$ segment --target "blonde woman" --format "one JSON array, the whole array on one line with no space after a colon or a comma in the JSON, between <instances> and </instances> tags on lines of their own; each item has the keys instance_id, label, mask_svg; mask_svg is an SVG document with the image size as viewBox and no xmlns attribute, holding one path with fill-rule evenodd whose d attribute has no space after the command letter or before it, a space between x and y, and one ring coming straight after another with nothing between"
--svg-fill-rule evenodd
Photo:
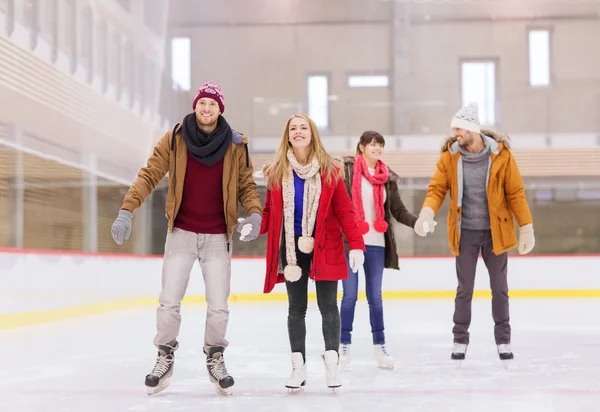
<instances>
[{"instance_id":1,"label":"blonde woman","mask_svg":"<svg viewBox=\"0 0 600 412\"><path fill-rule=\"evenodd\" d=\"M348 264L344 251L343 232L350 246L349 265L354 272L363 264L365 247L343 179L343 165L331 157L324 149L315 123L305 114L296 114L287 121L274 164L265 167L264 176L267 183L267 193L260 234L267 234L267 267L263 293L271 293L276 283L285 283L289 301L288 327L293 370L285 386L294 390L306 384L305 344L306 336L305 318L307 309L309 279L315 281L318 306L322 317L322 331L325 344L324 360L327 386L333 388L341 386L338 371L339 360L340 318L337 302L338 281L348 277Z\"/></svg>"}]
</instances>

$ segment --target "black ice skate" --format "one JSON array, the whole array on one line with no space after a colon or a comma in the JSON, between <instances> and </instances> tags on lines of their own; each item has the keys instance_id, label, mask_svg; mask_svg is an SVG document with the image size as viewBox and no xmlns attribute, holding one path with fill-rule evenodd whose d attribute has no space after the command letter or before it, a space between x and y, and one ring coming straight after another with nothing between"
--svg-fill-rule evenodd
<instances>
[{"instance_id":1,"label":"black ice skate","mask_svg":"<svg viewBox=\"0 0 600 412\"><path fill-rule=\"evenodd\" d=\"M146 376L145 383L148 395L153 395L167 388L170 382L170 379L173 373L174 356L173 349L167 346L159 346L159 349L154 367L151 373Z\"/></svg>"},{"instance_id":2,"label":"black ice skate","mask_svg":"<svg viewBox=\"0 0 600 412\"><path fill-rule=\"evenodd\" d=\"M234 381L233 377L228 374L223 355L224 347L212 347L209 352L206 362L206 365L210 380L216 385L217 392L224 395L230 395L232 392Z\"/></svg>"},{"instance_id":3,"label":"black ice skate","mask_svg":"<svg viewBox=\"0 0 600 412\"><path fill-rule=\"evenodd\" d=\"M454 343L452 352L451 357L452 360L464 360L466 356L467 344Z\"/></svg>"},{"instance_id":4,"label":"black ice skate","mask_svg":"<svg viewBox=\"0 0 600 412\"><path fill-rule=\"evenodd\" d=\"M504 361L506 360L510 360L514 359L514 357L510 344L498 344L497 347L500 360Z\"/></svg>"}]
</instances>

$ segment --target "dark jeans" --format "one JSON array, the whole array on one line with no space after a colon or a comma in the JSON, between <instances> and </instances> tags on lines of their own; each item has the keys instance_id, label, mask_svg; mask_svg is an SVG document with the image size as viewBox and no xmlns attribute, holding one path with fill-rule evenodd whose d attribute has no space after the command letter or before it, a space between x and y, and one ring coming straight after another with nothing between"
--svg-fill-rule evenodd
<instances>
[{"instance_id":1,"label":"dark jeans","mask_svg":"<svg viewBox=\"0 0 600 412\"><path fill-rule=\"evenodd\" d=\"M385 344L383 311L382 288L382 282L385 260L385 248L380 246L375 246L367 245L366 247L364 267L366 284L365 288L369 309L373 344ZM349 266L349 278L342 281L343 287L343 296L341 304L341 343L350 345L356 304L358 295L358 283L359 285L358 273L353 273Z\"/></svg>"},{"instance_id":2,"label":"dark jeans","mask_svg":"<svg viewBox=\"0 0 600 412\"><path fill-rule=\"evenodd\" d=\"M469 344L469 334L468 330L471 320L471 304L474 287L477 261L480 251L489 273L492 296L492 314L495 325L494 332L496 344L511 343L511 330L509 320L509 302L507 278L507 252L497 256L492 252L492 239L490 230L472 230L462 229L461 233L459 254L456 258L456 266L458 285L455 301L454 324L453 331L455 343Z\"/></svg>"},{"instance_id":3,"label":"dark jeans","mask_svg":"<svg viewBox=\"0 0 600 412\"><path fill-rule=\"evenodd\" d=\"M306 325L305 320L308 304L308 288L309 274L312 262L312 254L305 254L299 251L297 244L298 236L296 236L296 248L297 264L302 268L302 276L298 281L294 282L285 281L288 297L289 306L288 315L288 333L292 352L301 352L305 359L306 348ZM325 350L339 350L340 330L340 317L337 302L338 281L316 281L316 291L318 307L322 317L322 331L325 344ZM284 268L286 263L285 251L282 247L283 258Z\"/></svg>"}]
</instances>

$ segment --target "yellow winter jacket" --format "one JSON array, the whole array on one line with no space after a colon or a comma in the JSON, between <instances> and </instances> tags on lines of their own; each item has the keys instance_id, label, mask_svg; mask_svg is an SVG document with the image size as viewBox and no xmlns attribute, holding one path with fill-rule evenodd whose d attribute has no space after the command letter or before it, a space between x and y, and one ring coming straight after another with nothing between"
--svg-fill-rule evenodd
<instances>
[{"instance_id":1,"label":"yellow winter jacket","mask_svg":"<svg viewBox=\"0 0 600 412\"><path fill-rule=\"evenodd\" d=\"M517 239L513 214L520 226L534 223L526 200L523 181L518 166L509 148L507 136L488 130L482 130L482 136L490 146L490 158L487 177L487 192L491 231L493 246L493 251L497 256L517 246ZM442 147L442 153L437 163L436 171L429 184L423 207L430 207L436 215L444 200L447 192L450 191L450 207L447 220L448 230L448 239L451 250L454 255L459 256L461 216L462 211L463 177L463 166L458 144L454 138L449 138Z\"/></svg>"}]
</instances>

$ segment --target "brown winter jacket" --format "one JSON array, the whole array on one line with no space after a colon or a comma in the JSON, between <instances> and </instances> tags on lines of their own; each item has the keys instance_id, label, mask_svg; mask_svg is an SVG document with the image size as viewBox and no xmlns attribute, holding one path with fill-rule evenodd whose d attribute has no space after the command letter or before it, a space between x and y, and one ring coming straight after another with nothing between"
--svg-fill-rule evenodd
<instances>
[{"instance_id":1,"label":"brown winter jacket","mask_svg":"<svg viewBox=\"0 0 600 412\"><path fill-rule=\"evenodd\" d=\"M494 254L499 255L517 246L517 240L513 214L520 226L534 223L526 200L523 181L517 164L509 149L508 137L502 134L487 130L482 130L482 135L490 147L490 161L487 178L487 192L493 248ZM448 239L451 250L454 255L459 256L461 215L462 211L463 178L462 159L456 138L448 138L442 148L442 153L437 163L436 171L430 182L423 206L431 208L436 215L444 200L447 192L450 191L450 207L447 220L448 230Z\"/></svg>"},{"instance_id":2,"label":"brown winter jacket","mask_svg":"<svg viewBox=\"0 0 600 412\"><path fill-rule=\"evenodd\" d=\"M187 163L187 149L181 132L181 126L177 126L176 133L174 151L171 150L172 144L172 131L167 132L154 147L153 152L145 167L141 168L136 179L125 196L122 208L133 213L144 201L168 172L170 177L166 202L166 216L168 220L168 229L171 231L181 203ZM234 227L237 223L238 215L238 200L248 215L255 212L262 215L262 207L259 196L257 186L253 178L253 166L247 151L247 137L233 130L233 142L224 155L222 190L228 239L231 239Z\"/></svg>"},{"instance_id":3,"label":"brown winter jacket","mask_svg":"<svg viewBox=\"0 0 600 412\"><path fill-rule=\"evenodd\" d=\"M391 219L394 218L400 223L414 229L417 218L414 214L407 210L400 196L397 183L399 176L389 169L389 179L384 185L386 193L386 201L384 205L385 216L385 220L388 224L388 228L384 235L385 241L385 260L384 267L399 270L399 262ZM342 158L344 166L344 176L346 188L351 199L352 199L352 191L351 191L355 158L354 156L346 156ZM348 253L348 245L346 241L346 253Z\"/></svg>"}]
</instances>

